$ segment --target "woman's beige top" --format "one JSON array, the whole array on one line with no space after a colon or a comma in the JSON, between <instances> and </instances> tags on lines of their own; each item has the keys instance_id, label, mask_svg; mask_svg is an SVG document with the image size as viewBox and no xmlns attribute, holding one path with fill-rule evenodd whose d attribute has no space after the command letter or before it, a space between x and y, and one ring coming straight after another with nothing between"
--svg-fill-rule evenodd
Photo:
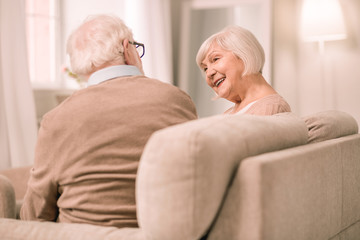
<instances>
[{"instance_id":1,"label":"woman's beige top","mask_svg":"<svg viewBox=\"0 0 360 240\"><path fill-rule=\"evenodd\" d=\"M243 114L262 115L271 115L283 112L291 112L291 110L290 106L285 100L285 99L278 94L273 94L266 96L253 102L252 102L236 113L234 114Z\"/></svg>"}]
</instances>

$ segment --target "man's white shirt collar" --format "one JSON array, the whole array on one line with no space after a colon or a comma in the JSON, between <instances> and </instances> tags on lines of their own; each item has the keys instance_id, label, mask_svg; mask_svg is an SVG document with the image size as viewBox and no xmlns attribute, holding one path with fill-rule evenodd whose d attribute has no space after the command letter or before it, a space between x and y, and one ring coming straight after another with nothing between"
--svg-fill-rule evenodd
<instances>
[{"instance_id":1,"label":"man's white shirt collar","mask_svg":"<svg viewBox=\"0 0 360 240\"><path fill-rule=\"evenodd\" d=\"M112 66L98 70L91 75L88 80L87 86L90 86L98 84L105 81L113 79L119 77L128 76L143 75L139 69L135 66L131 65L115 65L117 66Z\"/></svg>"}]
</instances>

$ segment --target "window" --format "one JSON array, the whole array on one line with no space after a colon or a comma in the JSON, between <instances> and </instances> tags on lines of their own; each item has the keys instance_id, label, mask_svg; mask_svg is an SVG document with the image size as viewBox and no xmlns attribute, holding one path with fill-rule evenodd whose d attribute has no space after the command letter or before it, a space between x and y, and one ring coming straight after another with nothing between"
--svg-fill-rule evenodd
<instances>
[{"instance_id":1,"label":"window","mask_svg":"<svg viewBox=\"0 0 360 240\"><path fill-rule=\"evenodd\" d=\"M89 15L96 14L114 14L123 17L124 22L129 21L129 16L133 17L133 12L144 6L139 4L143 1L125 0L104 0L100 1L96 0L78 0L74 1L70 0L25 0L26 6L26 15L29 71L33 88L37 89L42 88L49 89L77 89L85 86L79 83L64 70L70 67L70 62L66 52L66 41L71 32ZM135 18L133 25L137 26L141 23L135 22L139 18ZM145 32L140 28L139 33Z\"/></svg>"},{"instance_id":2,"label":"window","mask_svg":"<svg viewBox=\"0 0 360 240\"><path fill-rule=\"evenodd\" d=\"M59 0L26 0L26 21L28 52L28 58L30 78L34 88L48 88L61 87L61 74L59 61L60 57L60 49L59 36L60 28L59 5Z\"/></svg>"}]
</instances>

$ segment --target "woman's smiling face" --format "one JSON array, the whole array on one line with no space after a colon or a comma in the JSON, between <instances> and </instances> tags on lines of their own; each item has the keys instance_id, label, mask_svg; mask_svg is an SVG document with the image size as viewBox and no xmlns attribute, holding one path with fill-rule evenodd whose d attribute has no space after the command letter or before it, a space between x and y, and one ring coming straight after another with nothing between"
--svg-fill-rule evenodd
<instances>
[{"instance_id":1,"label":"woman's smiling face","mask_svg":"<svg viewBox=\"0 0 360 240\"><path fill-rule=\"evenodd\" d=\"M239 90L241 90L241 80L244 69L244 64L242 60L233 54L233 52L222 49L221 47L214 43L213 43L201 64L201 66L206 76L206 81L209 86L217 93L219 97L224 98L230 101L235 102L240 101L239 96Z\"/></svg>"}]
</instances>

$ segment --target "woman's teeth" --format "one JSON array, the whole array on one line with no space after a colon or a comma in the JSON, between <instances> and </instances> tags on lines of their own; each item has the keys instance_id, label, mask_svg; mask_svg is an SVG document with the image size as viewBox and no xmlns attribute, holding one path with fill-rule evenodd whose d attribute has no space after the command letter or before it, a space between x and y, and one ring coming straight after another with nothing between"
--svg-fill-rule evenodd
<instances>
[{"instance_id":1,"label":"woman's teeth","mask_svg":"<svg viewBox=\"0 0 360 240\"><path fill-rule=\"evenodd\" d=\"M226 79L224 78L221 79L215 83L216 88L217 87Z\"/></svg>"}]
</instances>

